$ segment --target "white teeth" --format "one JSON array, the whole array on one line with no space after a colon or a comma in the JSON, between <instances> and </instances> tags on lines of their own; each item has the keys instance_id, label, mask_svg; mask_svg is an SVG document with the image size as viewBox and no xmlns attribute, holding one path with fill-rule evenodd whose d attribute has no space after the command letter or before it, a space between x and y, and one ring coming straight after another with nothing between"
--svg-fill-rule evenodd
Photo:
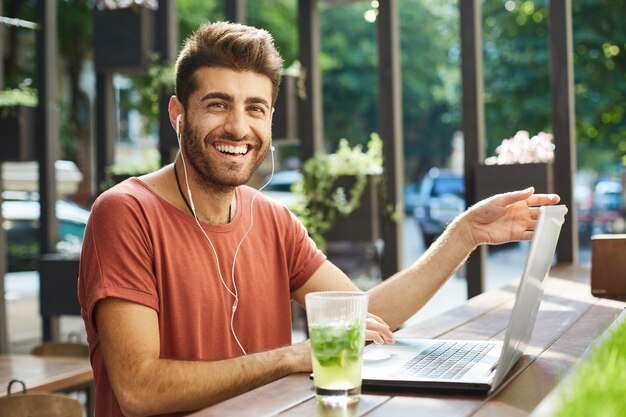
<instances>
[{"instance_id":1,"label":"white teeth","mask_svg":"<svg viewBox=\"0 0 626 417\"><path fill-rule=\"evenodd\" d=\"M221 145L217 145L216 147L219 151L223 153L240 154L244 155L247 151L247 147L246 145L234 146Z\"/></svg>"}]
</instances>

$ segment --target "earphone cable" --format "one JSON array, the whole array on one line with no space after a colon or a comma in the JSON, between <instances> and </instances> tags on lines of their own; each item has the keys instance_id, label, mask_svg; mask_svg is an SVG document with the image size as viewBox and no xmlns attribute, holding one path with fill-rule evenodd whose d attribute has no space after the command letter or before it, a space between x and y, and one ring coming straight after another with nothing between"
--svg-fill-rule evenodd
<instances>
[{"instance_id":1,"label":"earphone cable","mask_svg":"<svg viewBox=\"0 0 626 417\"><path fill-rule=\"evenodd\" d=\"M240 241L234 254L231 275L232 278L233 290L228 287L222 275L218 254L211 240L200 223L196 213L191 191L189 184L184 153L181 142L179 130L177 124L177 138L180 150L183 169L189 200L188 204L183 194L178 181L178 176L174 165L175 174L179 190L192 214L197 225L208 242L212 249L216 262L218 275L224 287L234 298L234 302L231 309L231 313L230 326L233 337L244 355L248 355L240 342L234 329L234 316L237 309L239 300L235 277L235 267L238 253L243 243L252 229L254 222L254 215L253 210L254 202L259 193L270 183L273 178L275 169L274 152L274 147L270 144L272 168L270 177L267 181L253 196L250 203L250 209L251 221L248 229ZM230 220L230 205L229 207L229 222Z\"/></svg>"},{"instance_id":2,"label":"earphone cable","mask_svg":"<svg viewBox=\"0 0 626 417\"><path fill-rule=\"evenodd\" d=\"M257 190L253 196L250 203L250 216L251 218L250 225L236 249L234 255L231 273L233 286L236 294L237 290L235 278L235 267L238 254L241 247L243 243L252 229L254 222L254 213L253 209L255 200L261 191L270 183L273 178L274 174L275 167L274 160L274 148L271 144L271 156L272 168L271 173L269 178L264 185Z\"/></svg>"}]
</instances>

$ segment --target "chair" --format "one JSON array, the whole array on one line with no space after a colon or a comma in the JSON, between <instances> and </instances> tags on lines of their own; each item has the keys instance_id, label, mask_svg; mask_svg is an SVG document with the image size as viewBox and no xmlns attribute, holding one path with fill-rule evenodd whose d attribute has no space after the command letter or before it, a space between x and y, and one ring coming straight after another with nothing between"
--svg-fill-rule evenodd
<instances>
[{"instance_id":1,"label":"chair","mask_svg":"<svg viewBox=\"0 0 626 417\"><path fill-rule=\"evenodd\" d=\"M26 416L49 417L83 417L83 406L78 400L65 396L53 394L16 394L0 398L0 415L4 417L22 417Z\"/></svg>"},{"instance_id":2,"label":"chair","mask_svg":"<svg viewBox=\"0 0 626 417\"><path fill-rule=\"evenodd\" d=\"M7 392L8 396L0 397L0 416L5 417L22 417L26 416L49 417L83 417L83 406L78 400L68 397L60 395L43 393L35 394L26 393L26 388L24 382L17 380L11 380L8 385ZM22 385L22 393L16 394L11 393L12 386L17 383Z\"/></svg>"},{"instance_id":3,"label":"chair","mask_svg":"<svg viewBox=\"0 0 626 417\"><path fill-rule=\"evenodd\" d=\"M87 357L89 356L89 349L87 345L81 343L67 342L48 342L32 348L31 354L37 356L54 356Z\"/></svg>"},{"instance_id":4,"label":"chair","mask_svg":"<svg viewBox=\"0 0 626 417\"><path fill-rule=\"evenodd\" d=\"M68 335L68 342L47 342L35 347L31 350L31 354L37 356L44 356L48 357L53 356L78 357L87 358L89 357L89 346L80 342L80 337L73 334ZM93 410L94 388L93 383L89 383L84 386L78 387L80 390L84 390L85 394L85 406L88 417L93 416ZM79 341L75 342L71 341L74 336ZM65 393L74 392L75 390L65 392ZM0 416L4 416L1 412Z\"/></svg>"}]
</instances>

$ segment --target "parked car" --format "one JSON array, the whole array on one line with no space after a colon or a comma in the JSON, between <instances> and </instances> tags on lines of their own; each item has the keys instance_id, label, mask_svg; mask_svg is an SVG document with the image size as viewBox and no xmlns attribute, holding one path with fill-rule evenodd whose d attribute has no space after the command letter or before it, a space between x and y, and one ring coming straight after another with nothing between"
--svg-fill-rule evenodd
<instances>
[{"instance_id":1,"label":"parked car","mask_svg":"<svg viewBox=\"0 0 626 417\"><path fill-rule=\"evenodd\" d=\"M6 235L8 258L8 272L24 271L37 269L37 262L39 251L38 231L40 222L40 210L38 193L26 192L5 191L1 194L3 198L2 209L3 227ZM79 245L82 241L85 228L90 212L74 203L64 200L57 200L56 205L56 214L58 221L60 239L72 243Z\"/></svg>"},{"instance_id":2,"label":"parked car","mask_svg":"<svg viewBox=\"0 0 626 417\"><path fill-rule=\"evenodd\" d=\"M617 225L623 222L623 216L625 207L623 198L624 186L619 178L607 177L601 177L595 184L593 195L592 218L592 234L611 233L615 233L622 232Z\"/></svg>"},{"instance_id":3,"label":"parked car","mask_svg":"<svg viewBox=\"0 0 626 417\"><path fill-rule=\"evenodd\" d=\"M579 240L581 244L586 245L590 244L590 238L592 233L593 219L592 215L593 205L593 190L589 185L581 183L575 183L574 188L574 198L576 206Z\"/></svg>"},{"instance_id":4,"label":"parked car","mask_svg":"<svg viewBox=\"0 0 626 417\"><path fill-rule=\"evenodd\" d=\"M282 203L288 207L291 207L294 202L296 202L297 197L291 190L292 185L302 177L301 171L296 170L283 170L275 172L268 185L261 191L266 195ZM268 181L270 177L267 177L263 183Z\"/></svg>"},{"instance_id":5,"label":"parked car","mask_svg":"<svg viewBox=\"0 0 626 417\"><path fill-rule=\"evenodd\" d=\"M430 246L438 236L442 233L445 228L454 218L465 210L464 190L464 181L462 176L457 175L446 169L435 168L431 168L422 180L420 184L418 204L413 213L423 237L425 246Z\"/></svg>"},{"instance_id":6,"label":"parked car","mask_svg":"<svg viewBox=\"0 0 626 417\"><path fill-rule=\"evenodd\" d=\"M403 188L403 193L404 205L405 213L409 215L413 213L416 207L418 206L420 197L418 184L410 182L412 183L406 183Z\"/></svg>"}]
</instances>

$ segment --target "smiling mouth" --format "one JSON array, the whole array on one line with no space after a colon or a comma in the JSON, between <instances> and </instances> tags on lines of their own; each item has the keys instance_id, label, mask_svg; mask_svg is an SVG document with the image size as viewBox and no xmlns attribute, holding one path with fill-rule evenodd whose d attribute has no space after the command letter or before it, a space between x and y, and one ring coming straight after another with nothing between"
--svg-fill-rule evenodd
<instances>
[{"instance_id":1,"label":"smiling mouth","mask_svg":"<svg viewBox=\"0 0 626 417\"><path fill-rule=\"evenodd\" d=\"M248 146L246 145L236 145L238 146L226 145L218 144L217 146L216 144L216 149L220 152L224 154L235 155L245 155L248 151Z\"/></svg>"}]
</instances>

